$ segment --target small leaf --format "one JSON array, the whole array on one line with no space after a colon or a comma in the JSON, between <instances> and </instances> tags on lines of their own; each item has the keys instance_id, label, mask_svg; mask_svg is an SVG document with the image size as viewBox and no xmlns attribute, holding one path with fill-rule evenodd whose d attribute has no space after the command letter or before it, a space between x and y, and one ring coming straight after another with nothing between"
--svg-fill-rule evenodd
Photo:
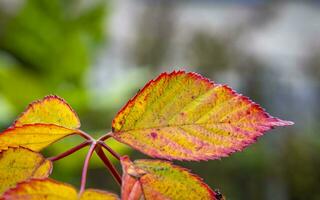
<instances>
[{"instance_id":1,"label":"small leaf","mask_svg":"<svg viewBox=\"0 0 320 200\"><path fill-rule=\"evenodd\" d=\"M68 104L62 99L56 96L48 96L43 99L30 104L23 114L19 117L11 127L4 131L0 135L0 150L5 149L10 146L15 147L22 146L30 149L34 151L39 151L58 140L69 135L80 133L78 129L80 125L80 122L76 114Z\"/></svg>"},{"instance_id":2,"label":"small leaf","mask_svg":"<svg viewBox=\"0 0 320 200\"><path fill-rule=\"evenodd\" d=\"M227 86L216 84L194 73L187 73L183 71L162 74L156 79L151 81L132 99L123 107L114 119L112 125L114 138L121 142L125 143L142 152L150 156L159 158L185 160L201 160L216 159L227 156L233 152L240 151L252 143L266 131L276 126L282 126L294 124L292 122L280 120L269 115L258 105L247 98L237 93Z\"/></svg>"},{"instance_id":3,"label":"small leaf","mask_svg":"<svg viewBox=\"0 0 320 200\"><path fill-rule=\"evenodd\" d=\"M116 200L118 199L117 195L113 194L112 193L100 190L92 189L87 189L83 194L80 199L81 200Z\"/></svg>"},{"instance_id":4,"label":"small leaf","mask_svg":"<svg viewBox=\"0 0 320 200\"><path fill-rule=\"evenodd\" d=\"M151 200L192 200L196 199L211 200L218 200L215 196L215 192L210 189L206 184L202 182L200 178L190 173L186 169L174 165L169 162L158 160L137 160L133 163L126 156L121 158L121 162L123 170L122 200L138 200L142 199Z\"/></svg>"},{"instance_id":5,"label":"small leaf","mask_svg":"<svg viewBox=\"0 0 320 200\"><path fill-rule=\"evenodd\" d=\"M10 188L14 186L18 183L26 180L30 178L44 178L48 177L51 171L52 167L52 163L48 160L47 160L40 154L24 148L9 148L8 150L0 152L0 194Z\"/></svg>"},{"instance_id":6,"label":"small leaf","mask_svg":"<svg viewBox=\"0 0 320 200\"><path fill-rule=\"evenodd\" d=\"M20 117L16 120L13 126L21 126L27 124L33 124L37 123L46 124L53 124L64 127L74 129L80 127L80 121L77 115L73 109L61 98L57 96L46 96L45 98L39 101L36 101L30 104Z\"/></svg>"},{"instance_id":7,"label":"small leaf","mask_svg":"<svg viewBox=\"0 0 320 200\"><path fill-rule=\"evenodd\" d=\"M18 184L16 188L11 189L5 192L3 196L3 200L22 200L26 199L31 200L63 200L61 199L69 200L73 200L77 199L77 192L72 186L49 179L32 179L32 180L24 182Z\"/></svg>"},{"instance_id":8,"label":"small leaf","mask_svg":"<svg viewBox=\"0 0 320 200\"><path fill-rule=\"evenodd\" d=\"M20 146L25 147L34 151L39 151L56 141L66 136L73 134L77 132L76 130L66 128L54 125L44 124L30 124L32 125L27 124L19 127L13 127L6 130L0 134L0 150L6 149L9 147L16 147Z\"/></svg>"},{"instance_id":9,"label":"small leaf","mask_svg":"<svg viewBox=\"0 0 320 200\"><path fill-rule=\"evenodd\" d=\"M111 193L105 191L90 189L86 190L79 199L76 189L71 186L67 184L58 182L51 179L32 179L32 180L21 183L18 184L16 188L11 189L5 192L3 196L2 195L3 200L11 200L13 199L18 200L22 200L26 199L31 200L90 200L118 200L117 196Z\"/></svg>"}]
</instances>

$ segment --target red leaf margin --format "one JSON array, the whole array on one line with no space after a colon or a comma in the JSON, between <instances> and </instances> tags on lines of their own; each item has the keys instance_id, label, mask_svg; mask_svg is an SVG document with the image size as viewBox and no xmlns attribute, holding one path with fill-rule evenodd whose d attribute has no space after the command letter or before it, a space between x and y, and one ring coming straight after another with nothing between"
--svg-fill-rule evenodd
<instances>
[{"instance_id":1,"label":"red leaf margin","mask_svg":"<svg viewBox=\"0 0 320 200\"><path fill-rule=\"evenodd\" d=\"M38 100L36 100L30 103L25 109L17 118L10 127L16 127L17 125L18 120L30 109L36 105L40 104L46 101L53 99L55 99L59 101L69 109L75 116L78 120L78 123L77 128L79 128L81 127L81 123L78 115L72 107L62 98L56 95L48 95L43 98Z\"/></svg>"},{"instance_id":2,"label":"red leaf margin","mask_svg":"<svg viewBox=\"0 0 320 200\"><path fill-rule=\"evenodd\" d=\"M220 156L215 156L204 158L196 159L187 159L185 158L181 159L173 157L167 156L169 155L164 156L160 155L152 155L148 152L124 141L118 140L118 141L128 145L136 150L141 152L154 158L160 158L168 160L193 161L207 161L213 159L219 159L223 157L227 157L236 152L241 151L257 141L259 137L263 136L265 132L278 126L287 126L295 124L291 121L282 120L279 118L271 116L268 112L258 104L254 102L250 99L242 94L237 92L226 84L217 84L210 80L211 79L206 78L199 74L194 72L187 72L183 70L177 70L179 71L174 70L174 71L170 73L166 72L162 73L156 78L149 81L146 85L120 109L114 118L112 122L112 137L117 139L115 130L114 126L116 122L115 121L118 115L126 109L130 109L135 104L136 98L148 88L157 83L161 78L166 77L173 77L178 75L185 74L191 78L195 80L201 80L208 84L206 85L211 88L220 86L229 91L232 95L237 96L242 100L249 104L263 114L266 119L270 120L270 125L266 126L260 126L259 129L254 137L248 139L248 141L243 141L241 146L234 148L230 148L224 152L224 155Z\"/></svg>"},{"instance_id":3,"label":"red leaf margin","mask_svg":"<svg viewBox=\"0 0 320 200\"><path fill-rule=\"evenodd\" d=\"M204 182L203 183L203 178L195 174L191 173L191 170L174 164L172 162L163 160L162 160L142 159L139 159L139 161L143 162L147 161L148 162L150 161L155 162L159 161L165 163L169 165L174 169L177 169L178 171L187 172L190 177L191 178L192 178L208 191L209 194L212 199L213 200L219 200L217 196L222 195L217 193L213 190ZM122 186L121 188L122 192L128 189L129 188L125 188L125 183L126 185L125 179L126 181L126 176L130 176L133 178L132 176L127 173L127 170L130 165L136 166L135 165L135 161L132 162L129 157L130 156L123 156L120 158L121 166L122 164L123 175L122 177L123 181ZM144 196L143 190L143 186L140 180L144 175L148 174L147 170L146 172L147 173L138 178L136 178L136 181L139 182L140 186L141 187L143 196ZM135 183L131 186L134 187Z\"/></svg>"}]
</instances>

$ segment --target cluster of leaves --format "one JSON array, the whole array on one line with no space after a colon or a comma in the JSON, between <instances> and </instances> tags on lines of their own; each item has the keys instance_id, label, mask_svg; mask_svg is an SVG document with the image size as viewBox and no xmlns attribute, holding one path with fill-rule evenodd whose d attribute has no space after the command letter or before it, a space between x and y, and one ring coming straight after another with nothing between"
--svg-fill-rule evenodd
<instances>
[{"instance_id":1,"label":"cluster of leaves","mask_svg":"<svg viewBox=\"0 0 320 200\"><path fill-rule=\"evenodd\" d=\"M117 195L104 191L92 189L85 189L86 177L90 158L95 151L121 186L121 200L156 199L209 199L218 200L223 198L221 194L212 190L198 177L192 174L188 170L175 165L168 161L147 159L131 161L127 155L120 156L109 147L106 142L111 137L136 149L152 157L168 160L185 160L196 161L214 159L225 157L236 151L240 151L252 143L266 131L276 126L292 125L292 122L280 120L269 115L258 105L224 85L216 84L194 73L187 73L183 71L164 73L150 82L118 112L112 123L112 131L96 140L80 129L80 122L76 114L66 102L57 96L47 96L42 100L32 103L20 117L14 122L12 126L0 134L0 199L102 199L118 199ZM83 167L80 191L78 192L71 186L48 178L52 170L52 162L69 155L86 146L90 146ZM46 147L58 140L71 135L78 135L86 139L83 143L59 155L45 159L39 152ZM119 160L122 166L122 178L106 155L105 150Z\"/></svg>"}]
</instances>

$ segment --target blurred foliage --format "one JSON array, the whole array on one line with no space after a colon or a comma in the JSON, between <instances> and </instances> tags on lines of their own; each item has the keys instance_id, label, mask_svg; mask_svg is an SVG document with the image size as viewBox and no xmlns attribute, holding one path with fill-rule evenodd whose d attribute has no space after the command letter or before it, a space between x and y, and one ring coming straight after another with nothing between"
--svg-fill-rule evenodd
<instances>
[{"instance_id":1,"label":"blurred foliage","mask_svg":"<svg viewBox=\"0 0 320 200\"><path fill-rule=\"evenodd\" d=\"M87 95L84 84L84 76L91 62L97 48L105 38L104 25L106 10L106 4L102 1L84 9L78 5L79 1L47 0L28 0L19 8L15 14L2 15L3 26L1 30L0 37L1 60L0 65L0 87L1 93L13 107L15 113L20 110L32 100L41 98L45 95L50 94L56 94L66 98L78 111L86 111Z\"/></svg>"},{"instance_id":2,"label":"blurred foliage","mask_svg":"<svg viewBox=\"0 0 320 200\"><path fill-rule=\"evenodd\" d=\"M80 116L91 112L88 103L88 93L85 81L87 73L95 58L97 50L106 40L105 22L107 18L108 5L106 1L94 1L83 6L80 1L74 0L69 1L59 0L26 0L13 11L8 13L5 6L0 8L0 20L1 24L0 41L0 127L7 127L20 112L31 102L50 94L55 94L65 98L70 105L75 109ZM82 151L71 157L56 163L53 177L77 185L80 178L82 162L86 152ZM44 151L46 155L56 155L81 142L80 138L71 137L56 144L51 148ZM110 143L119 152L129 151L122 145ZM93 159L91 165L95 168L104 166L97 159ZM92 119L86 123L94 122L96 120Z\"/></svg>"}]
</instances>

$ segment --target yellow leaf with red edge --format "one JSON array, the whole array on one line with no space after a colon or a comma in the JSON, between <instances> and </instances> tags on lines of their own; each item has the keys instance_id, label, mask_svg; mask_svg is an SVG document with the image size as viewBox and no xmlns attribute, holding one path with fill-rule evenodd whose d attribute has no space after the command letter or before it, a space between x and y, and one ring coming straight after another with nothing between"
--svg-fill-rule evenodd
<instances>
[{"instance_id":1,"label":"yellow leaf with red edge","mask_svg":"<svg viewBox=\"0 0 320 200\"><path fill-rule=\"evenodd\" d=\"M15 186L18 183L26 180L32 178L44 178L48 177L52 169L52 165L51 161L47 160L40 154L24 148L9 148L8 150L0 152L0 194L1 194L8 189Z\"/></svg>"},{"instance_id":2,"label":"yellow leaf with red edge","mask_svg":"<svg viewBox=\"0 0 320 200\"><path fill-rule=\"evenodd\" d=\"M69 135L73 134L77 132L77 130L70 129L54 125L48 124L30 124L32 125L27 124L19 127L12 127L6 130L0 134L0 150L5 149L8 147L16 147L20 146L25 147L34 151L39 151L58 140Z\"/></svg>"},{"instance_id":3,"label":"yellow leaf with red edge","mask_svg":"<svg viewBox=\"0 0 320 200\"><path fill-rule=\"evenodd\" d=\"M105 191L90 189L86 190L79 198L75 188L67 184L63 183L50 179L32 179L32 180L17 184L17 187L9 190L4 193L1 200L22 200L26 199L31 200L101 200L116 200L118 199L116 195Z\"/></svg>"},{"instance_id":4,"label":"yellow leaf with red edge","mask_svg":"<svg viewBox=\"0 0 320 200\"><path fill-rule=\"evenodd\" d=\"M80 121L77 115L73 109L61 98L57 96L46 96L45 98L39 101L36 101L30 104L20 117L16 120L13 126L21 126L27 124L33 124L37 123L46 124L53 124L64 127L74 129L80 127Z\"/></svg>"},{"instance_id":5,"label":"yellow leaf with red edge","mask_svg":"<svg viewBox=\"0 0 320 200\"><path fill-rule=\"evenodd\" d=\"M32 180L24 182L18 184L16 188L11 189L5 192L2 197L5 200L22 200L26 199L31 200L73 200L77 199L77 192L72 186L54 181L50 179L32 179Z\"/></svg>"},{"instance_id":6,"label":"yellow leaf with red edge","mask_svg":"<svg viewBox=\"0 0 320 200\"><path fill-rule=\"evenodd\" d=\"M122 192L121 196L122 200L138 200L142 199L149 200L192 200L196 199L209 200L218 200L216 197L216 193L209 188L206 184L202 182L200 178L192 174L184 168L173 165L169 162L158 160L137 160L132 163L127 156L121 158L121 164L123 169L122 186Z\"/></svg>"},{"instance_id":7,"label":"yellow leaf with red edge","mask_svg":"<svg viewBox=\"0 0 320 200\"><path fill-rule=\"evenodd\" d=\"M187 73L183 71L169 73L171 74L164 73L154 80L150 81L143 89L122 108L112 122L113 136L119 141L125 143L142 152L153 157L169 159L188 160L201 160L216 159L227 156L233 152L240 151L250 144L255 142L260 135L261 137L265 131L277 126L284 126L294 124L289 121L284 121L271 116L267 113L258 105L247 98L237 93L227 86L214 83L195 73Z\"/></svg>"},{"instance_id":8,"label":"yellow leaf with red edge","mask_svg":"<svg viewBox=\"0 0 320 200\"><path fill-rule=\"evenodd\" d=\"M28 148L34 151L39 151L58 140L63 138L69 135L75 134L79 134L79 130L80 122L76 114L68 104L62 99L56 96L48 96L43 99L35 102L29 105L28 107L23 113L15 122L11 127L1 133L0 134L0 150L5 149L10 146L16 147L20 146Z\"/></svg>"}]
</instances>

